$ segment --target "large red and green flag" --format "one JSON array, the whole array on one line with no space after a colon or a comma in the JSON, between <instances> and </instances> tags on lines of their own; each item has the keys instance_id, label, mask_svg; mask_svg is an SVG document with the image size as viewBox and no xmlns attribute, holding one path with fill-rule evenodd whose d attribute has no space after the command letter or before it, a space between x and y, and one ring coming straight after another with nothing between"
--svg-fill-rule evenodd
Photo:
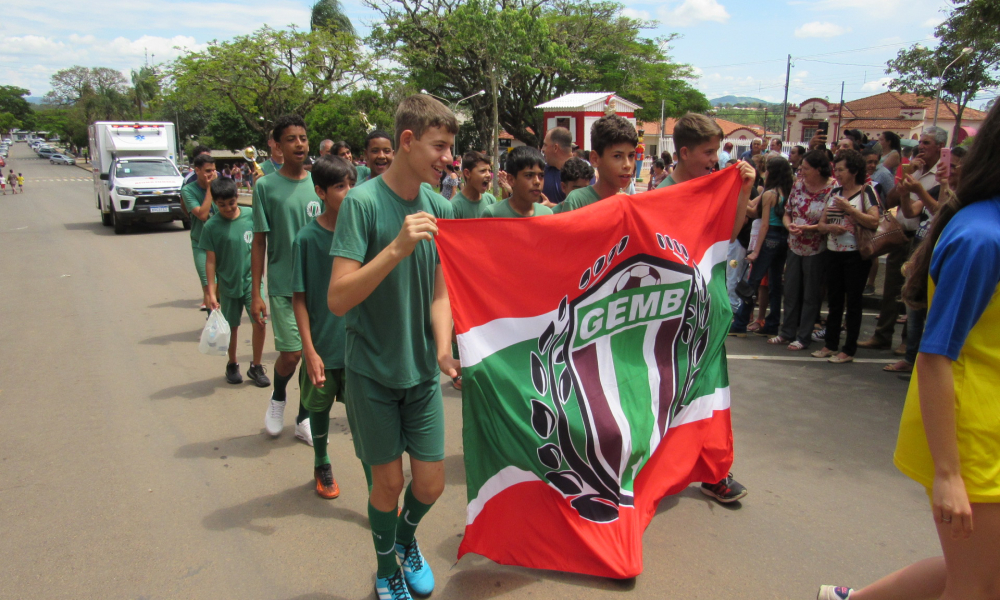
<instances>
[{"instance_id":1,"label":"large red and green flag","mask_svg":"<svg viewBox=\"0 0 1000 600\"><path fill-rule=\"evenodd\" d=\"M721 481L731 465L733 451L725 341L732 317L725 284L727 245L733 229L740 182L735 168L689 182L634 196L617 195L576 211L538 218L441 221L437 242L451 301L463 371L463 432L468 501L466 529L458 556L472 552L506 564L618 578L634 577L642 571L642 536L661 499L697 481Z\"/></svg>"}]
</instances>

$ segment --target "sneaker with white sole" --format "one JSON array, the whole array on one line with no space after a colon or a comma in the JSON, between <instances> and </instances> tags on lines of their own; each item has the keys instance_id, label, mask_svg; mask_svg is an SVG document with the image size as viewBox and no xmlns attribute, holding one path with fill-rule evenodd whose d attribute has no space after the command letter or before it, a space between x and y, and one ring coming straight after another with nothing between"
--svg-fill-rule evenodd
<instances>
[{"instance_id":1,"label":"sneaker with white sole","mask_svg":"<svg viewBox=\"0 0 1000 600\"><path fill-rule=\"evenodd\" d=\"M433 591L435 582L432 571L421 553L416 540L407 545L395 544L396 553L401 565L404 578L411 591L415 594L422 596L429 596Z\"/></svg>"},{"instance_id":2,"label":"sneaker with white sole","mask_svg":"<svg viewBox=\"0 0 1000 600\"><path fill-rule=\"evenodd\" d=\"M313 446L313 441L311 431L310 419L308 418L296 424L295 433L295 437L303 441L310 446Z\"/></svg>"},{"instance_id":3,"label":"sneaker with white sole","mask_svg":"<svg viewBox=\"0 0 1000 600\"><path fill-rule=\"evenodd\" d=\"M817 595L817 600L849 600L854 589L840 586L822 585Z\"/></svg>"},{"instance_id":4,"label":"sneaker with white sole","mask_svg":"<svg viewBox=\"0 0 1000 600\"><path fill-rule=\"evenodd\" d=\"M276 437L281 434L283 427L283 417L286 401L276 401L272 396L269 403L269 407L265 415L265 429L269 435Z\"/></svg>"},{"instance_id":5,"label":"sneaker with white sole","mask_svg":"<svg viewBox=\"0 0 1000 600\"><path fill-rule=\"evenodd\" d=\"M402 571L398 569L394 574L387 578L382 578L376 577L376 589L378 600L412 600L412 597L403 578Z\"/></svg>"}]
</instances>

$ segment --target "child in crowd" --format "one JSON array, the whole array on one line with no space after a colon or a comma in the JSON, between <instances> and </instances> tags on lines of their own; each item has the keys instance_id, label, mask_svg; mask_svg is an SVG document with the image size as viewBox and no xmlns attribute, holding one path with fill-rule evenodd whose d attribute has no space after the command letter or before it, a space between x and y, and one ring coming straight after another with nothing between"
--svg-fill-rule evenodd
<instances>
[{"instance_id":1,"label":"child in crowd","mask_svg":"<svg viewBox=\"0 0 1000 600\"><path fill-rule=\"evenodd\" d=\"M208 287L208 303L211 309L221 309L231 330L226 379L230 384L240 384L243 380L236 357L238 331L244 309L251 315L251 246L253 239L253 227L252 208L238 206L238 188L232 178L218 178L211 182L210 194L218 213L206 222L200 236L199 247L205 252ZM261 360L266 332L265 327L255 319L251 319L252 333L252 359L246 375L259 387L266 387L271 384L261 364Z\"/></svg>"},{"instance_id":2,"label":"child in crowd","mask_svg":"<svg viewBox=\"0 0 1000 600\"><path fill-rule=\"evenodd\" d=\"M18 187L20 192L23 193L24 179L23 175L20 173L17 174L17 179Z\"/></svg>"},{"instance_id":3,"label":"child in crowd","mask_svg":"<svg viewBox=\"0 0 1000 600\"><path fill-rule=\"evenodd\" d=\"M206 152L195 157L193 162L195 179L181 188L182 206L189 216L191 223L190 236L195 267L202 287L204 305L208 305L208 280L206 270L206 254L200 245L200 238L204 228L204 224L213 215L213 201L210 191L210 185L218 176L215 160L210 154Z\"/></svg>"},{"instance_id":4,"label":"child in crowd","mask_svg":"<svg viewBox=\"0 0 1000 600\"><path fill-rule=\"evenodd\" d=\"M576 157L568 159L564 164L560 172L560 186L564 196L569 196L569 194L578 189L585 188L589 185L594 176L594 169L588 162Z\"/></svg>"},{"instance_id":5,"label":"child in crowd","mask_svg":"<svg viewBox=\"0 0 1000 600\"><path fill-rule=\"evenodd\" d=\"M506 218L514 218L552 215L553 210L541 203L546 163L542 153L536 148L520 145L509 152L506 162L506 178L511 191L511 197L486 208L482 215L485 218L497 217Z\"/></svg>"},{"instance_id":6,"label":"child in crowd","mask_svg":"<svg viewBox=\"0 0 1000 600\"><path fill-rule=\"evenodd\" d=\"M634 174L636 150L638 143L638 137L635 127L626 119L618 115L607 115L597 120L591 128L591 163L598 173L598 180L595 184L575 191L567 197L565 201L552 209L557 213L572 211L619 193L631 185Z\"/></svg>"},{"instance_id":7,"label":"child in crowd","mask_svg":"<svg viewBox=\"0 0 1000 600\"><path fill-rule=\"evenodd\" d=\"M393 143L389 134L380 130L375 130L368 134L365 139L364 158L367 166L357 166L358 176L358 182L362 183L384 174L391 164L394 157ZM433 185L439 185L439 181Z\"/></svg>"},{"instance_id":8,"label":"child in crowd","mask_svg":"<svg viewBox=\"0 0 1000 600\"><path fill-rule=\"evenodd\" d=\"M451 200L455 218L479 218L487 208L497 202L496 198L488 191L492 182L492 173L490 161L484 154L474 151L469 151L462 158L462 173L465 182L460 191Z\"/></svg>"}]
</instances>

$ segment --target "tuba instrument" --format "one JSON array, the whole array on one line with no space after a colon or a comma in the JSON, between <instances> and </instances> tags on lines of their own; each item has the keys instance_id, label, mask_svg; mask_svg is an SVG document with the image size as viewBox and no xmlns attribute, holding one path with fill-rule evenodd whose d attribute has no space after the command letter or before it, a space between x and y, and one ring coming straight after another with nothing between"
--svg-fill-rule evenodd
<instances>
[{"instance_id":1,"label":"tuba instrument","mask_svg":"<svg viewBox=\"0 0 1000 600\"><path fill-rule=\"evenodd\" d=\"M257 162L257 158L260 153L252 146L248 146L242 151L242 155L245 160L251 164L254 171L255 179L264 176L264 174L260 166Z\"/></svg>"}]
</instances>

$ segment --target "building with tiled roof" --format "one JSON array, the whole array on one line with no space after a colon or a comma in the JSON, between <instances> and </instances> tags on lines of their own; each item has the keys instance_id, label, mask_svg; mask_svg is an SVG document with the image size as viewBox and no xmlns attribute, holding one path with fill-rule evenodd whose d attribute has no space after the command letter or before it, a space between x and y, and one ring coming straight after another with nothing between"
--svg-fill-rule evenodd
<instances>
[{"instance_id":1,"label":"building with tiled roof","mask_svg":"<svg viewBox=\"0 0 1000 600\"><path fill-rule=\"evenodd\" d=\"M883 131L891 131L906 139L918 139L924 129L933 124L934 118L935 99L916 95L893 92L886 92L848 102L842 105L817 98L808 99L798 106L791 106L788 111L788 134L786 138L796 143L807 142L814 135L820 122L829 121L829 139L834 140L840 138L840 132L846 129L858 129L873 138ZM958 107L953 103L942 100L938 110L938 125L951 133L951 143L961 142L964 138L974 134L986 117L986 113L969 107L964 110L960 130L955 132Z\"/></svg>"}]
</instances>

